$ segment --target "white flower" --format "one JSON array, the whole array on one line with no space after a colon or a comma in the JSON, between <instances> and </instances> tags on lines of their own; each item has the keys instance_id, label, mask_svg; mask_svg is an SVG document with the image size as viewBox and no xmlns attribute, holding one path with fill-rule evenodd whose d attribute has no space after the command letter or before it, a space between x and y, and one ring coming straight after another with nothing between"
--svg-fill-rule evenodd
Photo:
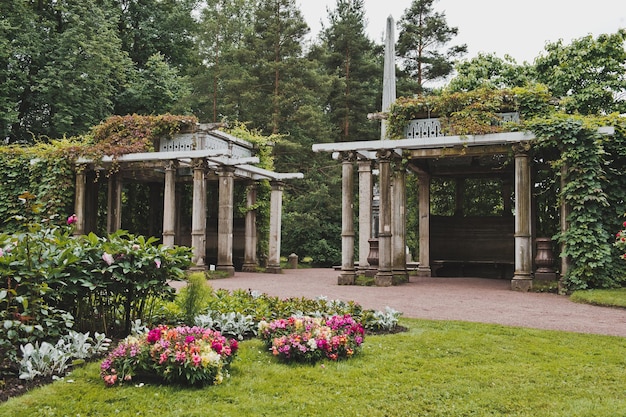
<instances>
[{"instance_id":1,"label":"white flower","mask_svg":"<svg viewBox=\"0 0 626 417\"><path fill-rule=\"evenodd\" d=\"M107 265L111 265L114 261L114 259L112 255L106 252L104 252L102 256L102 258Z\"/></svg>"}]
</instances>

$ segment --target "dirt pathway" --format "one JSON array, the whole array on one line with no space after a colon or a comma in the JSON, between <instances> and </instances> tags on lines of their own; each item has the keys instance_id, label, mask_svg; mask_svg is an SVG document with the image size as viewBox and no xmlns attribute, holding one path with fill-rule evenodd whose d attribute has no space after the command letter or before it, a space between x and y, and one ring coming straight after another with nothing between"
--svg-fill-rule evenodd
<instances>
[{"instance_id":1,"label":"dirt pathway","mask_svg":"<svg viewBox=\"0 0 626 417\"><path fill-rule=\"evenodd\" d=\"M284 270L282 274L245 273L237 272L234 277L210 281L214 288L254 290L283 298L292 297L314 298L318 296L324 296L330 299L352 300L360 303L364 308L382 310L387 306L402 312L404 317L444 320L456 320L491 323L532 328L612 335L626 337L626 309L617 309L574 303L564 296L540 293L518 293L510 290L510 281L478 278L431 278L411 277L409 283L392 287L339 286L337 282L338 271L331 269L299 269L295 270Z\"/></svg>"}]
</instances>

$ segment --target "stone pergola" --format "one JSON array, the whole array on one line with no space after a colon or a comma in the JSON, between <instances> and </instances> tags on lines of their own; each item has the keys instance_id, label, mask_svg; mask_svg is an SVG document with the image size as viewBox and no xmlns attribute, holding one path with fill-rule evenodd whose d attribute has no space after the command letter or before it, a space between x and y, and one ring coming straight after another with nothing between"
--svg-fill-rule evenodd
<instances>
[{"instance_id":1,"label":"stone pergola","mask_svg":"<svg viewBox=\"0 0 626 417\"><path fill-rule=\"evenodd\" d=\"M531 197L531 169L528 152L530 143L535 137L523 131L475 136L425 136L406 139L348 142L329 144L315 144L312 149L317 152L330 152L342 162L342 196L342 263L339 284L353 284L356 274L354 254L355 231L353 225L353 168L355 161L359 168L359 266L367 266L367 259L363 256L373 232L366 226L371 223L371 206L372 164L379 166L379 224L378 233L379 259L375 280L377 286L391 286L394 276L406 276L406 172L408 167L419 177L419 258L418 275L431 276L430 235L430 188L431 172L425 169L422 161L474 156L514 154L515 223L514 240L514 273L511 283L513 289L526 291L531 288L533 256L531 228L532 222ZM409 162L405 166L402 162L402 158Z\"/></svg>"},{"instance_id":2,"label":"stone pergola","mask_svg":"<svg viewBox=\"0 0 626 417\"><path fill-rule=\"evenodd\" d=\"M271 185L269 248L266 271L275 273L280 272L280 244L283 189L286 180L303 178L302 173L278 173L252 165L259 162L252 144L207 125L199 125L194 132L176 135L171 139L162 139L156 152L127 154L117 158L105 157L99 162L79 158L76 165L75 211L77 218L75 233L84 234L96 230L98 207L98 184L94 179L102 172L108 172L106 220L107 233L112 233L122 227L122 193L124 183L136 182L148 184L150 188L151 212L150 221L155 221L158 204L162 210L162 241L166 246L185 245L193 247L193 268L207 269L207 242L211 242L216 250L216 269L232 275L235 270L233 255L234 244L243 240L243 271L254 271L258 265L257 250L256 209L257 185L258 181L269 181ZM243 233L234 227L234 198L235 182L239 182L246 186L246 213ZM190 231L182 225L190 220L183 218L185 212L190 212L182 197L182 190L187 183L192 186ZM207 211L211 203L217 206L217 231L211 231L207 226ZM217 201L207 201L207 186L209 182L217 183ZM117 164L118 169L109 172L112 163ZM235 241L236 232L244 235Z\"/></svg>"}]
</instances>

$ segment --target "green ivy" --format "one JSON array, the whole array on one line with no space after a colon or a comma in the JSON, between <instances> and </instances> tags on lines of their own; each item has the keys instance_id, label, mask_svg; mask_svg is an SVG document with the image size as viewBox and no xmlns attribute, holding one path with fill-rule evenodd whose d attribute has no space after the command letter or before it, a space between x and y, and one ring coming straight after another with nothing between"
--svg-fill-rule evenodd
<instances>
[{"instance_id":1,"label":"green ivy","mask_svg":"<svg viewBox=\"0 0 626 417\"><path fill-rule=\"evenodd\" d=\"M619 259L619 255L613 244L615 233L623 221L620 217L626 210L626 202L624 198L624 179L619 175L626 163L624 148L626 144L624 120L617 117L598 117L554 114L549 117L536 118L526 123L526 127L538 137L535 146L537 152L549 151L543 155L557 155L550 162L556 176L561 175L561 167L565 168L565 186L559 190L559 200L569 205L568 230L556 235L556 240L566 246L561 256L570 258L571 266L563 280L569 290L620 286L626 281L626 266ZM612 136L602 135L597 129L602 126L616 126L616 133ZM553 148L559 152L550 152Z\"/></svg>"}]
</instances>

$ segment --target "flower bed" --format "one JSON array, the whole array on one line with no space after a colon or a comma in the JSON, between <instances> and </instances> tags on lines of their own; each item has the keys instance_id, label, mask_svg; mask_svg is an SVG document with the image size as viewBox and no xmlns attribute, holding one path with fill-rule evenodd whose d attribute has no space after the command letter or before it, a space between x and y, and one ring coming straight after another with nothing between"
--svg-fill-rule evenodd
<instances>
[{"instance_id":1,"label":"flower bed","mask_svg":"<svg viewBox=\"0 0 626 417\"><path fill-rule=\"evenodd\" d=\"M156 377L168 382L199 385L219 384L228 374L228 369L237 351L238 343L233 339L229 340L216 331L200 327L170 327L161 325L140 336L130 336L123 340L107 357L101 364L101 375L106 385L111 386L132 380L136 376Z\"/></svg>"},{"instance_id":2,"label":"flower bed","mask_svg":"<svg viewBox=\"0 0 626 417\"><path fill-rule=\"evenodd\" d=\"M299 317L293 316L287 319L281 319L270 322L263 321L259 322L259 335L273 355L284 361L313 362L326 358L334 361L351 357L357 352L364 340L364 328L349 315L326 318L315 318L307 316Z\"/></svg>"}]
</instances>

